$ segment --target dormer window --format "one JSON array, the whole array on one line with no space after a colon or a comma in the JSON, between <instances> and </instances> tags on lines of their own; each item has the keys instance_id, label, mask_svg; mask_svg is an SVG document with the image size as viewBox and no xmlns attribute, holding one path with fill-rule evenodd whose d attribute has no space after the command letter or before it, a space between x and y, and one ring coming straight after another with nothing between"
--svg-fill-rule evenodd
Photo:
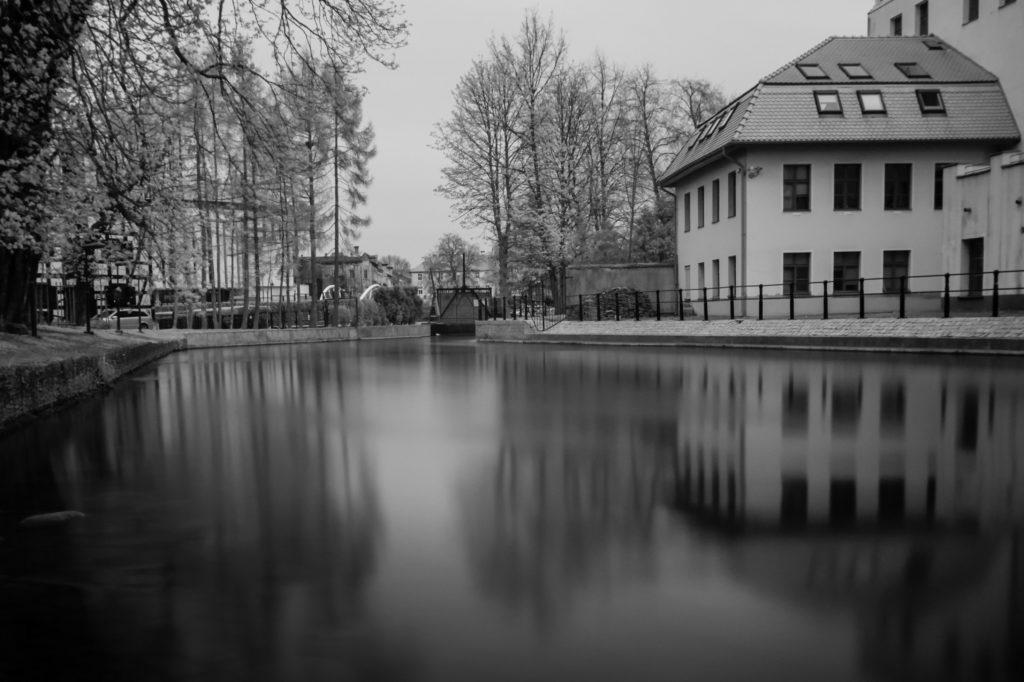
<instances>
[{"instance_id":1,"label":"dormer window","mask_svg":"<svg viewBox=\"0 0 1024 682\"><path fill-rule=\"evenodd\" d=\"M862 113L865 114L886 114L886 108L883 97L881 92L875 91L858 91L858 97Z\"/></svg>"},{"instance_id":2,"label":"dormer window","mask_svg":"<svg viewBox=\"0 0 1024 682\"><path fill-rule=\"evenodd\" d=\"M896 63L895 65L906 77L915 79L926 78L930 78L930 75L917 63Z\"/></svg>"},{"instance_id":3,"label":"dormer window","mask_svg":"<svg viewBox=\"0 0 1024 682\"><path fill-rule=\"evenodd\" d=\"M922 114L942 114L946 113L944 104L940 90L917 90L916 94Z\"/></svg>"},{"instance_id":4,"label":"dormer window","mask_svg":"<svg viewBox=\"0 0 1024 682\"><path fill-rule=\"evenodd\" d=\"M803 76L808 79L827 79L828 77L822 68L817 64L798 64L797 67Z\"/></svg>"},{"instance_id":5,"label":"dormer window","mask_svg":"<svg viewBox=\"0 0 1024 682\"><path fill-rule=\"evenodd\" d=\"M838 92L834 91L815 91L814 95L817 107L818 113L822 115L842 115L843 111Z\"/></svg>"},{"instance_id":6,"label":"dormer window","mask_svg":"<svg viewBox=\"0 0 1024 682\"><path fill-rule=\"evenodd\" d=\"M846 75L848 77L852 79L868 79L872 78L871 74L860 64L840 64L839 66Z\"/></svg>"}]
</instances>

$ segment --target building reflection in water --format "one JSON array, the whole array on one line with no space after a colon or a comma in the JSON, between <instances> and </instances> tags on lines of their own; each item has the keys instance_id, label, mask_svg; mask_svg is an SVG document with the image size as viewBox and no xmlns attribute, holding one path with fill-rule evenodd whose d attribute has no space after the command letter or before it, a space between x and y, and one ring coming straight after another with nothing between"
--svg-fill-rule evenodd
<instances>
[{"instance_id":1,"label":"building reflection in water","mask_svg":"<svg viewBox=\"0 0 1024 682\"><path fill-rule=\"evenodd\" d=\"M401 672L408 656L383 642L365 623L363 596L374 566L382 530L372 466L345 426L354 416L336 382L342 370L337 358L311 363L285 347L271 351L275 361L262 363L245 350L220 352L215 362L199 353L172 357L121 385L113 394L51 421L53 428L28 430L11 451L31 454L36 463L12 468L53 483L30 486L35 498L22 500L20 514L57 508L90 509L90 515L76 523L63 561L32 560L31 546L15 546L2 572L14 579L3 606L33 612L31 582L61 581L71 586L76 606L60 616L78 615L90 645L78 651L91 673L107 679L334 679L340 670L359 670L386 678ZM40 664L40 643L23 626L29 619L11 627L8 642L22 642L3 657L18 672L19 659L34 671ZM42 623L50 648L76 650L73 642L54 641L52 623ZM53 657L53 680L67 674L68 661ZM18 588L18 573L31 577Z\"/></svg>"},{"instance_id":2,"label":"building reflection in water","mask_svg":"<svg viewBox=\"0 0 1024 682\"><path fill-rule=\"evenodd\" d=\"M911 358L864 362L859 357L842 361L775 355L756 363L742 363L726 356L708 355L684 370L678 451L674 464L672 504L687 517L718 531L731 544L732 570L754 585L814 609L845 609L857 615L863 668L888 679L1016 679L1024 669L1018 645L1024 632L1024 569L1021 532L1024 472L1018 461L1024 438L1024 370L1017 364L962 360L916 362Z\"/></svg>"},{"instance_id":3,"label":"building reflection in water","mask_svg":"<svg viewBox=\"0 0 1024 682\"><path fill-rule=\"evenodd\" d=\"M478 363L501 385L504 429L491 462L463 486L464 527L470 560L483 591L512 608L526 608L545 623L571 612L567 605L584 591L641 583L656 563L655 523L659 504L678 511L726 554L728 570L751 589L814 612L846 614L856 624L860 671L882 679L1010 679L1020 673L1024 570L1020 529L1024 476L1016 461L1024 438L1024 369L1018 364L956 359L795 354L735 355L714 352L609 354L561 349L522 354L480 351Z\"/></svg>"}]
</instances>

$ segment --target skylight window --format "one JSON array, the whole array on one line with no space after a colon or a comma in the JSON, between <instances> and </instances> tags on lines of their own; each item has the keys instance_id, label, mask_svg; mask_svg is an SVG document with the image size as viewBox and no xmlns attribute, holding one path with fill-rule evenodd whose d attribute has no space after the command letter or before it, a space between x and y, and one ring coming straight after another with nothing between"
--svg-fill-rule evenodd
<instances>
[{"instance_id":1,"label":"skylight window","mask_svg":"<svg viewBox=\"0 0 1024 682\"><path fill-rule=\"evenodd\" d=\"M816 91L814 95L817 107L818 113L821 114L843 115L843 111L838 92L834 91Z\"/></svg>"},{"instance_id":2,"label":"skylight window","mask_svg":"<svg viewBox=\"0 0 1024 682\"><path fill-rule=\"evenodd\" d=\"M817 64L798 64L797 67L804 77L808 79L827 79L828 77L822 68Z\"/></svg>"},{"instance_id":3,"label":"skylight window","mask_svg":"<svg viewBox=\"0 0 1024 682\"><path fill-rule=\"evenodd\" d=\"M946 112L941 93L939 90L917 90L916 94L922 114L943 114Z\"/></svg>"},{"instance_id":4,"label":"skylight window","mask_svg":"<svg viewBox=\"0 0 1024 682\"><path fill-rule=\"evenodd\" d=\"M852 79L868 79L872 78L871 74L860 64L840 64L839 66L847 76Z\"/></svg>"},{"instance_id":5,"label":"skylight window","mask_svg":"<svg viewBox=\"0 0 1024 682\"><path fill-rule=\"evenodd\" d=\"M886 106L881 92L873 91L858 91L858 97L862 113L867 114L886 114Z\"/></svg>"},{"instance_id":6,"label":"skylight window","mask_svg":"<svg viewBox=\"0 0 1024 682\"><path fill-rule=\"evenodd\" d=\"M717 126L717 132L723 130L731 118L735 110L735 106L726 110L721 116Z\"/></svg>"},{"instance_id":7,"label":"skylight window","mask_svg":"<svg viewBox=\"0 0 1024 682\"><path fill-rule=\"evenodd\" d=\"M930 78L930 75L917 63L896 63L895 65L907 78Z\"/></svg>"}]
</instances>

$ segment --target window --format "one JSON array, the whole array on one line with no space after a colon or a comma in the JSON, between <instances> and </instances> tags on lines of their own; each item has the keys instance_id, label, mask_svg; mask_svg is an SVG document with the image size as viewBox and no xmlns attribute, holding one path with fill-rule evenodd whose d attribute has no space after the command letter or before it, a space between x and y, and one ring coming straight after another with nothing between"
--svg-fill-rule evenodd
<instances>
[{"instance_id":1,"label":"window","mask_svg":"<svg viewBox=\"0 0 1024 682\"><path fill-rule=\"evenodd\" d=\"M705 289L705 263L698 263L698 275L697 279L698 289L702 291ZM702 296L703 299L703 293Z\"/></svg>"},{"instance_id":2,"label":"window","mask_svg":"<svg viewBox=\"0 0 1024 682\"><path fill-rule=\"evenodd\" d=\"M964 24L972 22L978 19L979 15L979 0L964 0Z\"/></svg>"},{"instance_id":3,"label":"window","mask_svg":"<svg viewBox=\"0 0 1024 682\"><path fill-rule=\"evenodd\" d=\"M712 203L711 207L712 219L712 223L716 223L719 222L720 216L720 181L716 178L712 183Z\"/></svg>"},{"instance_id":4,"label":"window","mask_svg":"<svg viewBox=\"0 0 1024 682\"><path fill-rule=\"evenodd\" d=\"M928 1L923 2L920 2L915 6L917 35L929 35L929 14Z\"/></svg>"},{"instance_id":5,"label":"window","mask_svg":"<svg viewBox=\"0 0 1024 682\"><path fill-rule=\"evenodd\" d=\"M833 293L838 294L850 294L860 292L860 252L834 252L833 279Z\"/></svg>"},{"instance_id":6,"label":"window","mask_svg":"<svg viewBox=\"0 0 1024 682\"><path fill-rule=\"evenodd\" d=\"M728 261L728 271L727 275L728 279L728 285L730 288L730 293L735 296L734 288L736 285L736 256L729 256Z\"/></svg>"},{"instance_id":7,"label":"window","mask_svg":"<svg viewBox=\"0 0 1024 682\"><path fill-rule=\"evenodd\" d=\"M909 263L910 251L904 250L894 250L892 251L883 251L883 293L893 294L900 292L901 280L905 282L909 274ZM906 285L908 291L910 285Z\"/></svg>"},{"instance_id":8,"label":"window","mask_svg":"<svg viewBox=\"0 0 1024 682\"><path fill-rule=\"evenodd\" d=\"M727 185L727 203L728 217L732 218L736 216L737 187L737 175L736 171L733 171L728 174Z\"/></svg>"},{"instance_id":9,"label":"window","mask_svg":"<svg viewBox=\"0 0 1024 682\"><path fill-rule=\"evenodd\" d=\"M934 210L941 210L943 207L943 202L944 186L943 177L945 168L955 164L947 163L939 163L935 164L934 181Z\"/></svg>"},{"instance_id":10,"label":"window","mask_svg":"<svg viewBox=\"0 0 1024 682\"><path fill-rule=\"evenodd\" d=\"M843 115L842 106L839 97L838 92L834 91L816 91L814 94L818 112L820 114L834 114Z\"/></svg>"},{"instance_id":11,"label":"window","mask_svg":"<svg viewBox=\"0 0 1024 682\"><path fill-rule=\"evenodd\" d=\"M858 91L858 97L862 113L867 114L886 114L886 108L883 97L881 92L873 91Z\"/></svg>"},{"instance_id":12,"label":"window","mask_svg":"<svg viewBox=\"0 0 1024 682\"><path fill-rule=\"evenodd\" d=\"M902 14L897 14L890 19L890 36L902 36Z\"/></svg>"},{"instance_id":13,"label":"window","mask_svg":"<svg viewBox=\"0 0 1024 682\"><path fill-rule=\"evenodd\" d=\"M705 220L704 209L704 187L702 186L697 189L697 228L703 228Z\"/></svg>"},{"instance_id":14,"label":"window","mask_svg":"<svg viewBox=\"0 0 1024 682\"><path fill-rule=\"evenodd\" d=\"M684 194L683 201L683 212L684 232L689 232L691 229L691 196L689 192Z\"/></svg>"},{"instance_id":15,"label":"window","mask_svg":"<svg viewBox=\"0 0 1024 682\"><path fill-rule=\"evenodd\" d=\"M714 299L720 299L720 261L717 259L713 259L712 264L712 293L711 297Z\"/></svg>"},{"instance_id":16,"label":"window","mask_svg":"<svg viewBox=\"0 0 1024 682\"><path fill-rule=\"evenodd\" d=\"M848 77L852 79L869 79L872 77L868 71L860 64L840 64L839 66Z\"/></svg>"},{"instance_id":17,"label":"window","mask_svg":"<svg viewBox=\"0 0 1024 682\"><path fill-rule=\"evenodd\" d=\"M930 78L930 75L917 63L896 63L895 65L906 77L915 79L924 78Z\"/></svg>"},{"instance_id":18,"label":"window","mask_svg":"<svg viewBox=\"0 0 1024 682\"><path fill-rule=\"evenodd\" d=\"M803 76L808 79L827 79L828 77L822 68L817 64L798 64L797 67Z\"/></svg>"},{"instance_id":19,"label":"window","mask_svg":"<svg viewBox=\"0 0 1024 682\"><path fill-rule=\"evenodd\" d=\"M690 299L691 277L691 266L687 264L684 268L684 284L686 299Z\"/></svg>"},{"instance_id":20,"label":"window","mask_svg":"<svg viewBox=\"0 0 1024 682\"><path fill-rule=\"evenodd\" d=\"M423 279L423 273L417 273L417 281L422 281Z\"/></svg>"},{"instance_id":21,"label":"window","mask_svg":"<svg viewBox=\"0 0 1024 682\"><path fill-rule=\"evenodd\" d=\"M835 164L834 169L834 211L860 210L861 186L861 164Z\"/></svg>"},{"instance_id":22,"label":"window","mask_svg":"<svg viewBox=\"0 0 1024 682\"><path fill-rule=\"evenodd\" d=\"M916 92L918 101L922 114L945 114L945 108L940 90L917 90Z\"/></svg>"},{"instance_id":23,"label":"window","mask_svg":"<svg viewBox=\"0 0 1024 682\"><path fill-rule=\"evenodd\" d=\"M884 210L911 210L911 188L912 168L911 164L901 163L885 164L884 187Z\"/></svg>"},{"instance_id":24,"label":"window","mask_svg":"<svg viewBox=\"0 0 1024 682\"><path fill-rule=\"evenodd\" d=\"M783 253L783 295L808 295L810 288L810 253Z\"/></svg>"},{"instance_id":25,"label":"window","mask_svg":"<svg viewBox=\"0 0 1024 682\"><path fill-rule=\"evenodd\" d=\"M786 164L783 168L783 211L810 211L810 165L800 164L801 165Z\"/></svg>"}]
</instances>

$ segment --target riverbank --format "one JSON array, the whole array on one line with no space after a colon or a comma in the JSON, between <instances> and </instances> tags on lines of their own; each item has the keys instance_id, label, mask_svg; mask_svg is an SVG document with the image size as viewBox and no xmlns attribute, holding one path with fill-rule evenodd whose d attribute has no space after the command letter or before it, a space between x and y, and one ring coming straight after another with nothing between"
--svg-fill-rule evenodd
<instances>
[{"instance_id":1,"label":"riverbank","mask_svg":"<svg viewBox=\"0 0 1024 682\"><path fill-rule=\"evenodd\" d=\"M545 331L538 331L522 320L477 323L477 339L491 342L549 343L772 349L1015 355L1024 356L1024 317L979 318L923 318L901 319L890 318L815 320L662 320L581 322L566 320Z\"/></svg>"},{"instance_id":2,"label":"riverbank","mask_svg":"<svg viewBox=\"0 0 1024 682\"><path fill-rule=\"evenodd\" d=\"M38 337L0 334L0 434L43 414L52 411L112 385L116 380L152 361L179 350L240 346L426 337L430 334L429 324L403 326L304 328L297 329L127 331L99 330L87 335L80 328L40 327Z\"/></svg>"}]
</instances>

